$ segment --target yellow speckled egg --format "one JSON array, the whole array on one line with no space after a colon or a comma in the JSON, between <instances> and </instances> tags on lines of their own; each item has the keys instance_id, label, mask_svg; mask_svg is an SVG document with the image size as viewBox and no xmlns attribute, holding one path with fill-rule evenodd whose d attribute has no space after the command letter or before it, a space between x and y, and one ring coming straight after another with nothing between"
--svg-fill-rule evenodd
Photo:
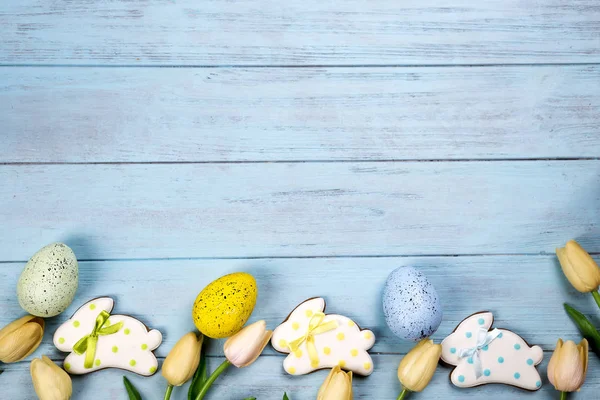
<instances>
[{"instance_id":1,"label":"yellow speckled egg","mask_svg":"<svg viewBox=\"0 0 600 400\"><path fill-rule=\"evenodd\" d=\"M202 290L195 300L192 313L194 323L198 330L208 337L216 339L230 337L242 329L252 313L256 303L257 295L257 285L253 276L247 273L238 272L224 276L212 282Z\"/></svg>"}]
</instances>

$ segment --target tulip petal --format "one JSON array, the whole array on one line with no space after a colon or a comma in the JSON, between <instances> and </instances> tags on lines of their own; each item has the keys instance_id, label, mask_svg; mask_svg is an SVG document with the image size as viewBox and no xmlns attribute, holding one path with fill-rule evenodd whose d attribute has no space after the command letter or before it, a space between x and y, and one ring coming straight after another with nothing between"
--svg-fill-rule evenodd
<instances>
[{"instance_id":1,"label":"tulip petal","mask_svg":"<svg viewBox=\"0 0 600 400\"><path fill-rule=\"evenodd\" d=\"M548 365L547 371L547 375L550 382L555 388L558 391L557 385L556 374L557 365L558 367L560 360L560 351L562 347L563 343L562 339L558 339L557 344L555 350L552 355Z\"/></svg>"},{"instance_id":2,"label":"tulip petal","mask_svg":"<svg viewBox=\"0 0 600 400\"><path fill-rule=\"evenodd\" d=\"M401 362L398 369L398 377L403 387L411 391L418 392L423 390L429 383L437 367L442 350L441 344L434 344L432 340L423 340L408 353Z\"/></svg>"},{"instance_id":3,"label":"tulip petal","mask_svg":"<svg viewBox=\"0 0 600 400\"><path fill-rule=\"evenodd\" d=\"M352 385L352 380L353 376L351 371L347 373L341 370L340 366L335 366L330 372L319 390L317 396L317 400L352 400L353 396Z\"/></svg>"},{"instance_id":4,"label":"tulip petal","mask_svg":"<svg viewBox=\"0 0 600 400\"><path fill-rule=\"evenodd\" d=\"M264 334L262 342L258 344L251 356L244 364L239 367L239 368L243 368L248 366L255 362L257 358L261 355L264 349L271 339L273 332L271 331L266 331Z\"/></svg>"},{"instance_id":5,"label":"tulip petal","mask_svg":"<svg viewBox=\"0 0 600 400\"><path fill-rule=\"evenodd\" d=\"M334 375L324 397L325 400L346 400L349 396L349 392L347 375L344 373L339 373Z\"/></svg>"},{"instance_id":6,"label":"tulip petal","mask_svg":"<svg viewBox=\"0 0 600 400\"><path fill-rule=\"evenodd\" d=\"M34 388L37 395L40 400L69 400L72 394L72 384L71 379L67 373L55 364L48 358L43 355L42 359L35 359L31 362L30 371Z\"/></svg>"},{"instance_id":7,"label":"tulip petal","mask_svg":"<svg viewBox=\"0 0 600 400\"><path fill-rule=\"evenodd\" d=\"M414 373L417 377L417 379L415 383L415 387L413 391L418 392L422 391L426 387L430 381L434 373L438 363L441 352L441 346L437 345L440 347L432 346L427 349L426 353L422 354L421 362L415 365L416 369ZM435 363L431 362L431 360L435 360Z\"/></svg>"},{"instance_id":8,"label":"tulip petal","mask_svg":"<svg viewBox=\"0 0 600 400\"><path fill-rule=\"evenodd\" d=\"M164 361L162 369L162 374L169 384L176 386L181 386L192 378L198 366L200 359L203 340L203 335L199 333L199 337L195 332L189 332L180 338L179 340L171 350Z\"/></svg>"},{"instance_id":9,"label":"tulip petal","mask_svg":"<svg viewBox=\"0 0 600 400\"><path fill-rule=\"evenodd\" d=\"M583 282L577 273L571 262L567 256L565 248L555 249L560 264L564 274L573 287L577 290L584 293L589 291L589 287Z\"/></svg>"},{"instance_id":10,"label":"tulip petal","mask_svg":"<svg viewBox=\"0 0 600 400\"><path fill-rule=\"evenodd\" d=\"M335 367L331 369L328 375L323 383L320 388L317 395L317 400L322 400L322 397L326 389L329 385L333 376L338 372L342 370L341 369L337 364Z\"/></svg>"},{"instance_id":11,"label":"tulip petal","mask_svg":"<svg viewBox=\"0 0 600 400\"><path fill-rule=\"evenodd\" d=\"M571 340L564 342L563 346L560 350L560 355L559 362L555 368L555 381L557 389L563 392L572 392L578 390L583 383L584 378L583 369L583 361L581 358L579 349L575 343Z\"/></svg>"},{"instance_id":12,"label":"tulip petal","mask_svg":"<svg viewBox=\"0 0 600 400\"><path fill-rule=\"evenodd\" d=\"M584 380L587 373L588 363L589 349L589 345L588 340L584 338L580 343L578 346L580 351L580 355L582 360L583 370L583 372Z\"/></svg>"},{"instance_id":13,"label":"tulip petal","mask_svg":"<svg viewBox=\"0 0 600 400\"><path fill-rule=\"evenodd\" d=\"M348 379L349 393L348 400L353 400L353 388L352 384L353 380L353 375L352 371L350 371L347 373Z\"/></svg>"},{"instance_id":14,"label":"tulip petal","mask_svg":"<svg viewBox=\"0 0 600 400\"><path fill-rule=\"evenodd\" d=\"M27 323L33 322L41 326L42 330L43 330L45 326L45 322L43 318L37 317L30 315L25 316L12 322L0 330L0 341L7 335L13 332L19 328Z\"/></svg>"},{"instance_id":15,"label":"tulip petal","mask_svg":"<svg viewBox=\"0 0 600 400\"><path fill-rule=\"evenodd\" d=\"M268 343L271 337L273 332L266 330L266 322L262 320L247 326L226 341L224 345L224 352L228 361L238 368L246 367L253 363L260 355Z\"/></svg>"},{"instance_id":16,"label":"tulip petal","mask_svg":"<svg viewBox=\"0 0 600 400\"><path fill-rule=\"evenodd\" d=\"M401 370L404 371L410 371L414 365L426 350L430 346L433 344L433 341L428 339L423 339L410 351L405 356L400 363L398 371L399 375Z\"/></svg>"},{"instance_id":17,"label":"tulip petal","mask_svg":"<svg viewBox=\"0 0 600 400\"><path fill-rule=\"evenodd\" d=\"M586 293L597 289L600 284L600 268L586 251L574 240L570 240L564 248L555 249L562 269L565 275L574 288L581 292Z\"/></svg>"},{"instance_id":18,"label":"tulip petal","mask_svg":"<svg viewBox=\"0 0 600 400\"><path fill-rule=\"evenodd\" d=\"M595 282L599 282L600 270L598 265L586 250L582 248L580 244L573 240L567 242L565 248L566 252L572 264L576 262L580 265L579 268L586 271L589 271L590 275L595 278Z\"/></svg>"},{"instance_id":19,"label":"tulip petal","mask_svg":"<svg viewBox=\"0 0 600 400\"><path fill-rule=\"evenodd\" d=\"M43 355L42 356L41 358L42 362L43 362L51 368L55 366L58 368L47 356Z\"/></svg>"},{"instance_id":20,"label":"tulip petal","mask_svg":"<svg viewBox=\"0 0 600 400\"><path fill-rule=\"evenodd\" d=\"M3 337L0 341L0 361L7 363L17 362L25 358L35 351L41 342L43 335L43 327L36 323L27 323L21 326L16 330L14 330Z\"/></svg>"}]
</instances>

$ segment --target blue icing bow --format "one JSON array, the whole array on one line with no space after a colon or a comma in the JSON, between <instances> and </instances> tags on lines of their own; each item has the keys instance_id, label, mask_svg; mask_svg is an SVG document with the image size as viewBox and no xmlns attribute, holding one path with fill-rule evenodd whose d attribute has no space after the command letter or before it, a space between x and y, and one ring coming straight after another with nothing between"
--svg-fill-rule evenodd
<instances>
[{"instance_id":1,"label":"blue icing bow","mask_svg":"<svg viewBox=\"0 0 600 400\"><path fill-rule=\"evenodd\" d=\"M483 368L479 353L481 349L487 346L497 338L498 338L501 333L500 330L496 329L488 332L486 328L480 328L478 334L476 346L471 348L461 349L459 353L459 358L471 358L475 369L476 379L479 379L483 374Z\"/></svg>"}]
</instances>

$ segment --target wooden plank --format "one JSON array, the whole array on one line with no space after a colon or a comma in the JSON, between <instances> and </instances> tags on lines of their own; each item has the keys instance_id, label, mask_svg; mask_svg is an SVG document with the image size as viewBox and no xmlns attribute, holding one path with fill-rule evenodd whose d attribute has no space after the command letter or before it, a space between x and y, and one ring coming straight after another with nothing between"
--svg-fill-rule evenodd
<instances>
[{"instance_id":1,"label":"wooden plank","mask_svg":"<svg viewBox=\"0 0 600 400\"><path fill-rule=\"evenodd\" d=\"M222 69L0 68L0 108L11 111L0 114L0 127L4 131L0 162L92 162L338 160L461 159L599 157L600 151L600 66L573 66L569 67L406 68Z\"/></svg>"},{"instance_id":2,"label":"wooden plank","mask_svg":"<svg viewBox=\"0 0 600 400\"><path fill-rule=\"evenodd\" d=\"M193 0L167 1L130 0L49 2L42 0L8 0L0 3L0 62L7 64L74 64L227 65L420 64L526 63L553 62L600 62L600 8L596 0L578 0L567 4L562 0L523 1L519 0L458 1L426 0L418 2L353 0L330 2L314 0L266 1L236 0L231 1L209 0L199 3Z\"/></svg>"},{"instance_id":3,"label":"wooden plank","mask_svg":"<svg viewBox=\"0 0 600 400\"><path fill-rule=\"evenodd\" d=\"M80 259L117 259L128 258L309 256L324 255L401 255L553 253L556 246L571 238L577 238L591 251L600 251L597 222L600 218L599 176L600 161L503 162L435 162L220 164L83 165L5 165L0 167L0 220L4 222L0 235L0 253L3 261L26 260L43 245L58 240L69 242Z\"/></svg>"},{"instance_id":4,"label":"wooden plank","mask_svg":"<svg viewBox=\"0 0 600 400\"><path fill-rule=\"evenodd\" d=\"M262 356L252 366L242 369L231 368L216 381L205 400L238 400L253 396L260 400L280 400L285 390L292 400L315 399L319 388L327 376L327 370L299 377L287 376L281 367L282 357L268 357ZM544 386L534 394L504 385L489 385L471 389L459 389L452 386L447 377L451 369L440 366L428 387L421 393L411 396L435 400L460 399L483 399L498 400L528 398L555 400L559 395L546 379L546 370L550 355L546 354L544 361L538 370L543 378ZM143 378L127 372L112 369L94 373L83 378L77 377L73 379L74 399L85 399L100 398L110 400L121 400L126 398L121 376L126 375L140 391L144 399L162 398L166 387L165 379L159 373L149 378ZM354 399L394 399L399 395L400 387L396 374L400 357L389 355L377 355L373 357L376 365L376 371L368 378L355 377L353 386L354 390ZM3 394L12 400L29 400L35 398L27 362L7 366L6 372L0 376L0 383L3 383ZM574 400L595 399L600 385L600 378L596 372L600 367L600 363L594 355L590 355L588 372L585 384L580 392L570 394L569 398ZM176 388L171 399L176 400L187 399L188 384L180 388ZM213 371L223 359L211 358L208 367Z\"/></svg>"},{"instance_id":5,"label":"wooden plank","mask_svg":"<svg viewBox=\"0 0 600 400\"><path fill-rule=\"evenodd\" d=\"M480 257L329 258L297 259L177 260L82 262L80 266L80 286L73 304L62 316L48 320L47 335L38 352L59 359L64 356L53 347L51 340L54 332L78 307L93 298L110 295L116 298L115 312L132 315L164 333L164 343L157 351L158 356L165 356L179 338L194 327L191 317L192 305L197 295L209 282L227 273L245 271L253 274L258 281L259 296L252 320L265 319L269 327L274 328L283 321L296 305L308 298L322 296L327 300L328 311L349 316L362 326L373 330L377 338L373 353L405 354L414 344L395 337L385 324L381 303L381 292L388 274L399 265L413 265L425 274L437 289L444 313L443 322L433 339L440 341L454 330L460 321L477 311L490 310L495 313L496 326L514 330L530 342L547 350L553 348L558 337L578 338L577 330L561 307L566 301L588 314L596 314L598 310L591 296L580 294L567 283L554 256L487 256ZM16 284L22 267L21 263L8 263L0 267L0 327L23 315L15 295ZM215 342L206 352L211 355L222 355L221 342ZM276 354L269 347L266 354Z\"/></svg>"}]
</instances>

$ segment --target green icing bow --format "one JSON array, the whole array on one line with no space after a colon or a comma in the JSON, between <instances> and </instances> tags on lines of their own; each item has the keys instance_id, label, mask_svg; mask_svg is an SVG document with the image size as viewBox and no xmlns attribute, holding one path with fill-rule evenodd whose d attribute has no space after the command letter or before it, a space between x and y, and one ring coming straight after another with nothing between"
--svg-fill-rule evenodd
<instances>
[{"instance_id":1,"label":"green icing bow","mask_svg":"<svg viewBox=\"0 0 600 400\"><path fill-rule=\"evenodd\" d=\"M85 356L84 367L89 369L93 367L93 363L95 358L98 336L103 335L110 335L118 332L123 327L123 321L112 325L104 326L111 314L102 310L96 319L95 325L91 333L80 339L73 347L74 352L79 355L86 354Z\"/></svg>"}]
</instances>

